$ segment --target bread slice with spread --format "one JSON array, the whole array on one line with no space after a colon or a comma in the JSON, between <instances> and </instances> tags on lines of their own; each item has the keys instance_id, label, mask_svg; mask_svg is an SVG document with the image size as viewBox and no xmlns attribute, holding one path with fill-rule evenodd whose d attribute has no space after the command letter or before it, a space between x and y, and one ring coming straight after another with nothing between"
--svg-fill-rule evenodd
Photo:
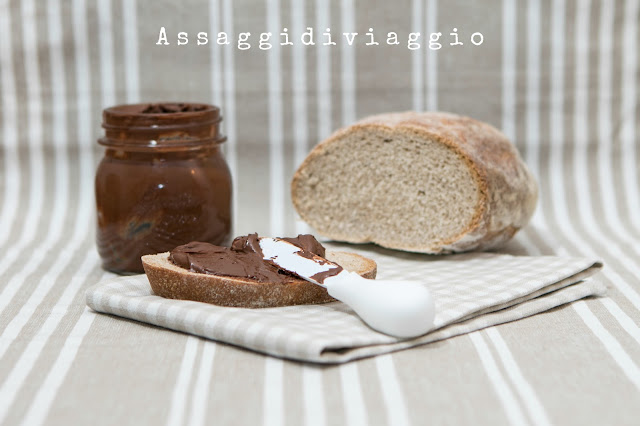
<instances>
[{"instance_id":1,"label":"bread slice with spread","mask_svg":"<svg viewBox=\"0 0 640 426\"><path fill-rule=\"evenodd\" d=\"M305 304L317 304L335 301L324 288L292 276L287 276L282 283L261 282L248 278L215 275L191 271L175 264L169 257L170 252L143 256L142 263L153 291L156 295L167 298L198 301L223 306L251 308L263 308ZM355 272L366 278L376 278L377 264L372 260L353 253L334 251L327 251L325 257L350 271Z\"/></svg>"}]
</instances>

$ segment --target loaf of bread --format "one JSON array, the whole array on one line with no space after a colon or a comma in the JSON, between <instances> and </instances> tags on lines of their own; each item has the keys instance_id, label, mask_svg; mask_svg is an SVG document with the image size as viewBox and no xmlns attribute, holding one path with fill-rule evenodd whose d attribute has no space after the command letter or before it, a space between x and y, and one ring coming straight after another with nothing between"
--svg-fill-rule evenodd
<instances>
[{"instance_id":1,"label":"loaf of bread","mask_svg":"<svg viewBox=\"0 0 640 426\"><path fill-rule=\"evenodd\" d=\"M315 147L295 173L291 186L293 203L300 216L320 234L335 240L356 243L372 242L387 248L434 254L494 248L504 243L528 222L534 211L537 199L537 183L515 148L503 133L488 124L466 117L440 112L404 112L371 116L336 132Z\"/></svg>"},{"instance_id":2,"label":"loaf of bread","mask_svg":"<svg viewBox=\"0 0 640 426\"><path fill-rule=\"evenodd\" d=\"M169 258L169 252L159 254L142 256L142 263L154 293L159 296L174 299L191 300L225 306L251 308L262 308L306 304L317 304L335 301L324 288L295 277L290 277L283 283L270 283L258 282L249 278L239 278L192 272L176 265ZM372 260L353 253L327 251L326 258L341 265L345 269L357 273L366 278L375 278L377 271L377 264Z\"/></svg>"}]
</instances>

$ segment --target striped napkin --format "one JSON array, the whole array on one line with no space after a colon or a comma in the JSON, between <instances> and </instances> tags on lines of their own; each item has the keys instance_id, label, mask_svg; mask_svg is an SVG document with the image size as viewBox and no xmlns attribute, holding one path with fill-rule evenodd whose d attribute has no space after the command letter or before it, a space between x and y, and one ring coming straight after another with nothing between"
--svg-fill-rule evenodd
<instances>
[{"instance_id":1,"label":"striped napkin","mask_svg":"<svg viewBox=\"0 0 640 426\"><path fill-rule=\"evenodd\" d=\"M378 262L378 278L420 280L431 289L436 305L435 328L426 335L411 339L400 339L379 333L369 328L344 304L337 302L320 305L307 305L260 309L227 308L198 302L167 299L154 295L145 275L119 277L106 280L88 289L85 302L95 311L132 319L242 347L283 358L318 363L340 363L422 345L490 326L524 318L585 297L603 295L607 289L600 282L587 278L603 266L600 262L583 258L514 256L494 253L476 253L439 257L408 254L389 254L388 250L365 254Z\"/></svg>"}]
</instances>

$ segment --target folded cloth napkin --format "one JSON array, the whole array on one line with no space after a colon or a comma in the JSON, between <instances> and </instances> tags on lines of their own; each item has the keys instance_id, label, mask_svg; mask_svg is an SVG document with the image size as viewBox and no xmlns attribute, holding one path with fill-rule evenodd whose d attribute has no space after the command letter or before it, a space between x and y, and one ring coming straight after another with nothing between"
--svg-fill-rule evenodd
<instances>
[{"instance_id":1,"label":"folded cloth napkin","mask_svg":"<svg viewBox=\"0 0 640 426\"><path fill-rule=\"evenodd\" d=\"M436 309L434 330L418 338L400 339L376 332L368 327L343 303L337 302L320 305L302 305L276 308L252 309L222 307L198 302L167 299L154 295L145 275L118 277L101 282L88 290L86 296L87 304L96 311L133 319L235 345L279 357L317 363L340 363L408 348L466 333L490 326L520 319L589 296L603 295L607 289L599 281L584 280L603 266L599 262L582 258L512 256L492 253L477 253L438 257L404 254L366 253L378 262L379 278L390 279L419 280L430 288L435 299Z\"/></svg>"}]
</instances>

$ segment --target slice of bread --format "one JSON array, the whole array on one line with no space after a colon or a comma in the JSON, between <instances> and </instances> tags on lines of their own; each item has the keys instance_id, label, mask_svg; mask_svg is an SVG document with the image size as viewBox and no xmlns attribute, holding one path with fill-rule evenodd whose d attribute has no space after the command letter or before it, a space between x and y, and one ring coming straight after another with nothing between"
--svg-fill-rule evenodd
<instances>
[{"instance_id":1,"label":"slice of bread","mask_svg":"<svg viewBox=\"0 0 640 426\"><path fill-rule=\"evenodd\" d=\"M537 183L515 148L501 132L488 124L469 118L446 113L430 112L423 113L405 112L372 116L336 132L315 147L295 173L291 186L293 203L301 217L319 233L334 240L355 243L372 242L388 248L434 254L493 248L505 242L527 223L534 211L537 199Z\"/></svg>"},{"instance_id":2,"label":"slice of bread","mask_svg":"<svg viewBox=\"0 0 640 426\"><path fill-rule=\"evenodd\" d=\"M169 258L169 252L159 254L142 256L142 263L151 286L156 295L167 298L198 301L223 306L254 308L260 308L306 304L317 304L335 301L324 288L295 277L287 278L286 283L261 283L248 278L242 278L195 273L175 265ZM341 265L345 269L357 273L366 278L374 279L378 268L374 261L354 253L327 251L326 258Z\"/></svg>"}]
</instances>

